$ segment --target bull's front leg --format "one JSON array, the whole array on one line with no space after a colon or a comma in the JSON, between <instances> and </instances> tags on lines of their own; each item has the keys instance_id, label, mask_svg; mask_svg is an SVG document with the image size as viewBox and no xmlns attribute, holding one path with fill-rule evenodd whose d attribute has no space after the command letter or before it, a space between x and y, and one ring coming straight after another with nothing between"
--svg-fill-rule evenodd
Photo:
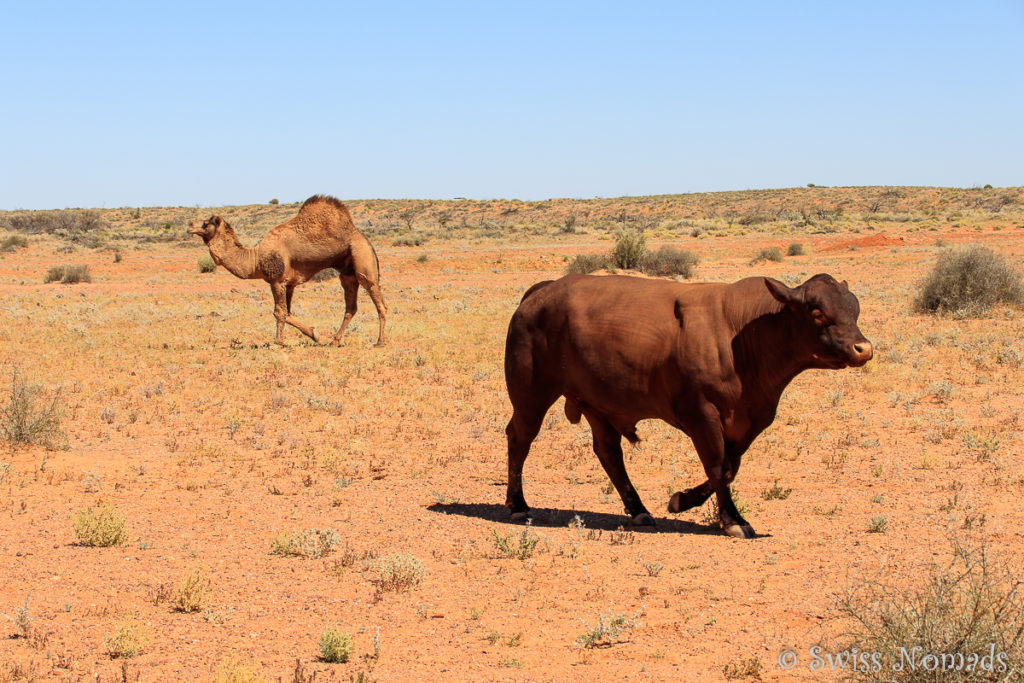
<instances>
[{"instance_id":1,"label":"bull's front leg","mask_svg":"<svg viewBox=\"0 0 1024 683\"><path fill-rule=\"evenodd\" d=\"M740 538L753 538L756 534L751 526L738 511L731 494L730 486L736 475L743 450L739 444L726 442L722 433L721 422L717 409L709 402L702 406L700 419L688 429L708 479L700 485L691 489L673 494L669 502L669 511L678 512L703 504L712 493L716 495L719 511L719 521L722 528L728 535Z\"/></svg>"}]
</instances>

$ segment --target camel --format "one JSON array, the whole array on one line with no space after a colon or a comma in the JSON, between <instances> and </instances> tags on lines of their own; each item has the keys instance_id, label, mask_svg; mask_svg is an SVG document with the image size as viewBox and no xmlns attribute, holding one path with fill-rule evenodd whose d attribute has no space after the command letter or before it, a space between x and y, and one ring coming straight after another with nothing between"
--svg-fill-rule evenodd
<instances>
[{"instance_id":1,"label":"camel","mask_svg":"<svg viewBox=\"0 0 1024 683\"><path fill-rule=\"evenodd\" d=\"M291 306L294 289L322 270L333 267L339 271L346 309L341 325L331 341L337 345L356 311L359 286L365 288L377 309L379 322L378 348L385 345L385 324L387 309L380 286L379 262L376 253L368 239L356 228L347 207L335 197L316 195L306 200L295 217L271 229L259 244L251 248L243 247L232 228L220 215L214 215L200 226L190 224L189 233L202 237L215 263L223 266L235 276L244 279L262 279L269 283L274 301L274 316L277 323L275 343L283 345L284 324L290 324L319 344L322 340L313 329L291 315Z\"/></svg>"}]
</instances>

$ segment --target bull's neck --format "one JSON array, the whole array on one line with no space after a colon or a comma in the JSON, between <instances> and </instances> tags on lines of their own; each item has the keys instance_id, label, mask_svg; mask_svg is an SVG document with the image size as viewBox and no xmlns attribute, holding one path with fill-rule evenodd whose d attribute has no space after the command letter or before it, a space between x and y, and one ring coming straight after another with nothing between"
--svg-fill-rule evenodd
<instances>
[{"instance_id":1,"label":"bull's neck","mask_svg":"<svg viewBox=\"0 0 1024 683\"><path fill-rule=\"evenodd\" d=\"M745 386L755 385L767 395L780 396L787 386L797 375L813 366L810 345L794 312L776 301L765 291L764 296L748 302L743 315L732 322L735 333L732 345L736 370L741 377Z\"/></svg>"},{"instance_id":2,"label":"bull's neck","mask_svg":"<svg viewBox=\"0 0 1024 683\"><path fill-rule=\"evenodd\" d=\"M208 244L211 255L222 266L237 277L244 279L258 279L263 277L258 267L257 249L244 247L239 241L233 230L222 230L210 240Z\"/></svg>"}]
</instances>

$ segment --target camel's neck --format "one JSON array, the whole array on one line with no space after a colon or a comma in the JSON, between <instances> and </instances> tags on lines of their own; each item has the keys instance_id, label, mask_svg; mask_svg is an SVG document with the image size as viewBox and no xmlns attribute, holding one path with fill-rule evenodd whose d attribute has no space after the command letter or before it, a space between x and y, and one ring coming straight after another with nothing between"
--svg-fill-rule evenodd
<instances>
[{"instance_id":1,"label":"camel's neck","mask_svg":"<svg viewBox=\"0 0 1024 683\"><path fill-rule=\"evenodd\" d=\"M218 264L223 266L235 276L244 279L258 279L263 277L259 269L256 249L243 247L234 232L230 229L222 230L209 241L208 245L211 255Z\"/></svg>"}]
</instances>

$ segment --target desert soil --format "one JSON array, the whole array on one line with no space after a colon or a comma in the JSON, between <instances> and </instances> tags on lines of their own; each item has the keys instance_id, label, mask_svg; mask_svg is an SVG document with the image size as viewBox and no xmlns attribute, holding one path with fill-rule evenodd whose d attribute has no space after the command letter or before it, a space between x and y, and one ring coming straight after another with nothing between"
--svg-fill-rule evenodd
<instances>
[{"instance_id":1,"label":"desert soil","mask_svg":"<svg viewBox=\"0 0 1024 683\"><path fill-rule=\"evenodd\" d=\"M273 347L272 305L266 284L197 270L202 245L146 244L115 263L109 250L58 251L61 242L41 240L0 260L0 386L4 402L15 370L63 405L66 448L0 445L0 462L9 466L0 485L0 614L0 680L212 680L233 670L254 680L597 680L819 679L806 662L811 646L834 647L849 626L835 611L837 595L868 576L913 586L931 563L948 561L951 535L981 537L999 559L1024 567L1024 459L1021 434L1022 311L1000 307L983 319L936 318L910 312L914 290L944 244L983 243L1021 266L1024 226L902 232L897 224L878 234L736 235L672 241L701 255L696 280L730 281L756 273L795 283L821 271L847 281L862 303L860 328L875 344L876 358L862 369L805 372L785 392L774 424L751 446L735 485L758 539L729 539L706 521L706 508L671 516L664 508L671 492L704 480L691 442L662 423L641 422L639 447L626 449L630 476L659 523L655 529L631 530L590 446L586 424L570 425L555 404L526 464L526 497L538 516L530 530L508 523L505 507L505 426L510 413L501 366L506 325L526 287L562 275L568 256L609 250L611 242L588 234L518 240L434 240L416 248L377 243L390 312L388 348L375 349L376 315L366 295L341 347L316 346L289 327L287 348ZM103 549L78 545L71 521L83 508L114 507L126 520L128 543ZM344 309L339 285L328 281L307 284L295 293L296 315L318 329L337 328ZM322 558L272 555L275 536L311 529L336 532L338 544ZM382 562L394 555L410 555L421 564L421 582L399 591L380 584ZM172 602L180 580L195 568L209 576L209 594L198 612L176 612ZM353 636L354 650L347 664L320 661L319 635L336 624ZM47 267L87 262L94 278L88 285L41 284ZM138 656L118 659L109 654L111 637L124 625L148 639ZM577 640L617 614L628 620L613 644L587 649ZM807 254L751 265L754 252L801 241ZM538 544L524 560L502 554L496 536L516 547L524 533ZM13 622L27 599L31 624L24 633ZM792 671L777 665L783 649L800 657ZM785 499L765 499L775 485L791 492Z\"/></svg>"}]
</instances>

